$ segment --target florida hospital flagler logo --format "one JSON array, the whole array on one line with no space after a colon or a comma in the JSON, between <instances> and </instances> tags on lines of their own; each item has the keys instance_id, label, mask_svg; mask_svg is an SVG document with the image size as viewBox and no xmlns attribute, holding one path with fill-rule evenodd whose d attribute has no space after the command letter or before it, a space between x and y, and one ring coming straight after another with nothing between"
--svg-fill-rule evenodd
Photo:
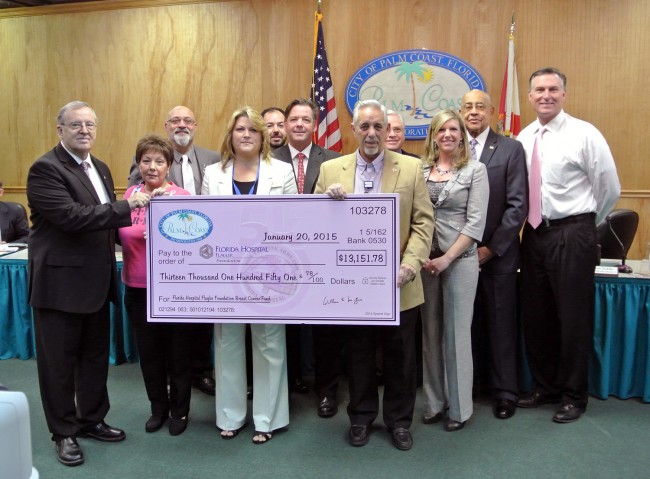
<instances>
[{"instance_id":1,"label":"florida hospital flagler logo","mask_svg":"<svg viewBox=\"0 0 650 479\"><path fill-rule=\"evenodd\" d=\"M358 101L373 99L378 101L389 109L399 112L405 123L405 135L407 139L426 139L427 128L436 112L448 108L460 110L462 96L468 91L474 89L485 90L485 83L479 72L467 62L449 54L432 50L404 50L390 53L374 59L364 65L353 74L346 87L346 104L351 113Z\"/></svg>"}]
</instances>

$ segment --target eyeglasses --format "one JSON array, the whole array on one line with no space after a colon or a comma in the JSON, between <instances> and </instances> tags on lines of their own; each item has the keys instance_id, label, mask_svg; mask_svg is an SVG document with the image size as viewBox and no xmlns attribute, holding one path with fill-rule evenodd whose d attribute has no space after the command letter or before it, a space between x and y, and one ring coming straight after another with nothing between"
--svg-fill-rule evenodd
<instances>
[{"instance_id":1,"label":"eyeglasses","mask_svg":"<svg viewBox=\"0 0 650 479\"><path fill-rule=\"evenodd\" d=\"M167 122L174 126L178 125L182 122L189 126L193 125L196 123L194 119L189 117L180 118L178 117L174 117L168 120L167 121Z\"/></svg>"},{"instance_id":2,"label":"eyeglasses","mask_svg":"<svg viewBox=\"0 0 650 479\"><path fill-rule=\"evenodd\" d=\"M93 131L97 128L97 124L89 121L90 122L72 122L68 124L64 124L64 126L68 126L71 130L76 131L80 131L85 125L85 128L89 131Z\"/></svg>"}]
</instances>

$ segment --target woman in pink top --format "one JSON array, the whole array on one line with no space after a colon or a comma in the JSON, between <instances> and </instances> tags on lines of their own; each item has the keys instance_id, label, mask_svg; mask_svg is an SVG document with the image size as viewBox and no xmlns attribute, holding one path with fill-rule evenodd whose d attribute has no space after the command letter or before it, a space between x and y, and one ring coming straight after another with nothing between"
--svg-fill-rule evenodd
<instances>
[{"instance_id":1,"label":"woman in pink top","mask_svg":"<svg viewBox=\"0 0 650 479\"><path fill-rule=\"evenodd\" d=\"M123 251L123 268L122 277L125 288L124 303L135 333L146 391L151 404L151 416L145 424L145 431L152 432L159 430L170 416L169 431L171 435L179 435L186 429L190 404L192 368L190 352L191 342L188 325L172 323L147 323L146 282L146 245L145 236L147 207L131 210L132 226L118 229ZM147 135L138 142L136 149L136 160L143 182L127 189L123 199L128 199L133 193L142 192L153 196L162 195L190 195L187 191L167 181L167 174L174 158L172 144L166 139L157 135Z\"/></svg>"}]
</instances>

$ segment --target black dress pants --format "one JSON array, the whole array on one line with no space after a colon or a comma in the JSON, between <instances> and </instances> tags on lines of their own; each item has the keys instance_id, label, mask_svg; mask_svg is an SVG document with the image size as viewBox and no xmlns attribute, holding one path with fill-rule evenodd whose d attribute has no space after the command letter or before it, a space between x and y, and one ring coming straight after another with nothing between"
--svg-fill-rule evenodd
<instances>
[{"instance_id":1,"label":"black dress pants","mask_svg":"<svg viewBox=\"0 0 650 479\"><path fill-rule=\"evenodd\" d=\"M107 389L107 380L109 363L110 305L107 300L99 311L88 314L78 314L43 308L33 308L38 372L42 403L48 427L55 440L76 435L82 427L98 423L104 419L110 407Z\"/></svg>"},{"instance_id":2,"label":"black dress pants","mask_svg":"<svg viewBox=\"0 0 650 479\"><path fill-rule=\"evenodd\" d=\"M379 342L383 348L383 377L384 381L383 412L384 423L391 430L398 428L409 428L412 422L417 387L416 383L415 338L419 307L400 312L400 326L349 326L348 371L349 379L350 401L348 407L348 414L352 425L370 425L376 419L379 409L379 397L376 370L376 347Z\"/></svg>"},{"instance_id":3,"label":"black dress pants","mask_svg":"<svg viewBox=\"0 0 650 479\"><path fill-rule=\"evenodd\" d=\"M522 241L522 301L525 342L530 368L538 390L543 393L561 398L562 402L586 408L588 397L588 365L593 346L594 310L594 269L597 261L595 220L593 214L585 214L554 221L548 226L543 223L536 230L526 223Z\"/></svg>"},{"instance_id":4,"label":"black dress pants","mask_svg":"<svg viewBox=\"0 0 650 479\"><path fill-rule=\"evenodd\" d=\"M166 416L171 413L172 417L179 418L188 415L190 406L192 371L191 353L193 345L190 324L147 322L147 313L146 306L147 292L145 288L136 288L125 286L124 303L136 336L141 368L148 398L151 404L151 415ZM169 394L167 387L169 380Z\"/></svg>"}]
</instances>

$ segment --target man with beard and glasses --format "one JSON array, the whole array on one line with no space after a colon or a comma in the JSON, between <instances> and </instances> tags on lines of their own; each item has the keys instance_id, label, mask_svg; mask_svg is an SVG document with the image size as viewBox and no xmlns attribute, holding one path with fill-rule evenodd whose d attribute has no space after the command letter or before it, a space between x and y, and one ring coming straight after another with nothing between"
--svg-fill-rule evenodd
<instances>
[{"instance_id":1,"label":"man with beard and glasses","mask_svg":"<svg viewBox=\"0 0 650 479\"><path fill-rule=\"evenodd\" d=\"M270 140L270 144L273 150L281 147L286 143L287 135L285 127L285 115L283 110L278 107L270 107L263 110L261 114L268 129Z\"/></svg>"},{"instance_id":2,"label":"man with beard and glasses","mask_svg":"<svg viewBox=\"0 0 650 479\"><path fill-rule=\"evenodd\" d=\"M168 173L168 180L193 194L200 194L205 168L209 165L220 162L220 157L219 153L197 146L193 142L198 125L193 112L185 106L177 106L169 111L164 127L174 150L174 159ZM214 328L212 324L191 324L193 339L192 359L193 363L193 386L205 393L211 395L215 395L215 384L212 374L211 347ZM129 186L143 182L134 156L129 179Z\"/></svg>"}]
</instances>

